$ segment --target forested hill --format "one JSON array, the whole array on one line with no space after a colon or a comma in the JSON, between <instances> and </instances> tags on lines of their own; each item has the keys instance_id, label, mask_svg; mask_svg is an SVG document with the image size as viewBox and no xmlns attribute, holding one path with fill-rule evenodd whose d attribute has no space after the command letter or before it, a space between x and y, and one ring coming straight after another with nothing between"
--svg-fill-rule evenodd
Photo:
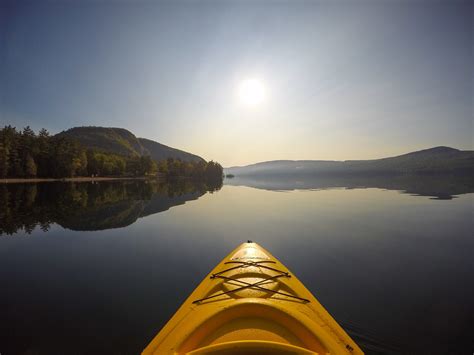
<instances>
[{"instance_id":1,"label":"forested hill","mask_svg":"<svg viewBox=\"0 0 474 355\"><path fill-rule=\"evenodd\" d=\"M98 177L102 176L125 177L162 176L170 179L187 178L217 182L222 181L222 167L219 163L212 161L207 162L198 156L174 149L149 140L140 140L127 130L115 128L87 127L74 128L51 137L47 130L43 129L37 134L29 127L19 130L11 126L0 127L0 179L17 178L37 178Z\"/></svg>"},{"instance_id":2,"label":"forested hill","mask_svg":"<svg viewBox=\"0 0 474 355\"><path fill-rule=\"evenodd\" d=\"M436 174L441 173L445 174L468 175L474 174L474 151L464 151L448 147L441 146L392 157L380 159L368 160L335 161L313 160L283 160L263 162L247 166L227 168L223 171L227 174L240 175L265 175L269 176L274 175L343 175L366 174L376 175L399 174Z\"/></svg>"},{"instance_id":3,"label":"forested hill","mask_svg":"<svg viewBox=\"0 0 474 355\"><path fill-rule=\"evenodd\" d=\"M122 128L96 127L91 126L89 127L75 127L60 133L55 136L59 138L64 137L77 140L81 145L108 153L135 157L148 156L157 161L170 158L177 159L188 162L204 162L204 159L196 155L164 145L154 141L142 138L137 138L134 134L127 130Z\"/></svg>"},{"instance_id":4,"label":"forested hill","mask_svg":"<svg viewBox=\"0 0 474 355\"><path fill-rule=\"evenodd\" d=\"M204 159L199 156L177 149L164 145L155 141L143 138L138 138L138 140L142 146L146 151L154 160L158 161L170 158L179 159L183 161L194 162L204 162Z\"/></svg>"}]
</instances>

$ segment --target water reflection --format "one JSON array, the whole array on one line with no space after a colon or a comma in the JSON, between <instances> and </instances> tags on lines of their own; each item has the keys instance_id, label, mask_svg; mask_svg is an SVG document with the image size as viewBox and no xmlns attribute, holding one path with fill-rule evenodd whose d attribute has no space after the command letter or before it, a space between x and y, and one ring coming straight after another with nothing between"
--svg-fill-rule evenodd
<instances>
[{"instance_id":1,"label":"water reflection","mask_svg":"<svg viewBox=\"0 0 474 355\"><path fill-rule=\"evenodd\" d=\"M118 181L87 183L62 182L56 183L0 185L0 234L13 234L21 230L30 233L38 226L44 231L48 231L52 223L56 223L71 230L84 231L100 230L125 227L135 222L138 218L165 211L174 206L183 204L188 201L197 199L208 191L212 192L221 189L222 183L199 182L188 180L181 180L173 182L161 182L153 180L144 181L140 180L131 180L127 181Z\"/></svg>"},{"instance_id":2,"label":"water reflection","mask_svg":"<svg viewBox=\"0 0 474 355\"><path fill-rule=\"evenodd\" d=\"M100 194L88 193L87 206L114 207L121 201L145 203L141 215L152 214L124 228L88 232L74 231L52 225L47 234L36 228L30 237L0 237L0 353L5 354L67 355L72 354L138 354L169 319L197 285L225 255L243 241L250 239L259 243L280 259L310 290L333 316L368 354L462 354L472 352L474 327L474 285L471 281L474 274L472 209L474 194L463 194L447 202L374 188L303 190L285 193L237 186L224 186L218 193L201 195L195 190L184 191L175 186L157 186L155 194L141 194L127 190L148 191L143 182L126 182L124 187L110 187L110 182L94 186L78 184L73 190L100 189ZM32 207L15 210L26 216L49 213L61 223L67 223L56 216L77 215L76 228L92 226L88 218L105 227L105 221L79 207L75 211L54 211L60 201L44 201L49 198L64 199L61 209L67 209L66 202L82 199L61 196L64 187L53 184L48 187L37 185L35 199L20 194L20 185L8 187L9 194L15 189L22 201L9 197L10 209L19 204ZM197 200L161 213L153 202L154 196L165 208L194 192ZM118 207L103 214L110 219L114 211L124 210ZM40 206L50 203L49 212Z\"/></svg>"},{"instance_id":3,"label":"water reflection","mask_svg":"<svg viewBox=\"0 0 474 355\"><path fill-rule=\"evenodd\" d=\"M268 190L296 190L340 188L376 188L390 190L397 190L409 194L417 196L428 196L434 199L447 200L454 198L458 195L474 192L474 180L471 176L464 177L444 175L434 176L365 176L343 177L319 177L307 176L237 176L225 181L226 185L245 186Z\"/></svg>"}]
</instances>

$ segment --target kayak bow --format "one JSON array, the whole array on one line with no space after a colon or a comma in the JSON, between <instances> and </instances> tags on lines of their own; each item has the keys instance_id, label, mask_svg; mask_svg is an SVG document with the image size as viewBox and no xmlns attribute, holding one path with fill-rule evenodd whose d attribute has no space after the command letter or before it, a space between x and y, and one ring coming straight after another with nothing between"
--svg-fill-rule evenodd
<instances>
[{"instance_id":1,"label":"kayak bow","mask_svg":"<svg viewBox=\"0 0 474 355\"><path fill-rule=\"evenodd\" d=\"M298 279L282 264L266 250L257 244L250 241L239 246L220 262L216 267L201 283L144 350L142 354L188 354L192 355L245 354L362 354L364 353Z\"/></svg>"}]
</instances>

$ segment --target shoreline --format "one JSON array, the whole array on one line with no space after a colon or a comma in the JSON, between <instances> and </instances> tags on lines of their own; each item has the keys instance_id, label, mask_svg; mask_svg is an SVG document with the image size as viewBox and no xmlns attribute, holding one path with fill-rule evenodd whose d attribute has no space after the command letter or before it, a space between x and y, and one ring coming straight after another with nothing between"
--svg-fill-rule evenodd
<instances>
[{"instance_id":1,"label":"shoreline","mask_svg":"<svg viewBox=\"0 0 474 355\"><path fill-rule=\"evenodd\" d=\"M73 177L69 178L12 178L0 179L0 184L26 183L51 182L91 182L102 181L125 180L142 180L155 178L157 177Z\"/></svg>"}]
</instances>

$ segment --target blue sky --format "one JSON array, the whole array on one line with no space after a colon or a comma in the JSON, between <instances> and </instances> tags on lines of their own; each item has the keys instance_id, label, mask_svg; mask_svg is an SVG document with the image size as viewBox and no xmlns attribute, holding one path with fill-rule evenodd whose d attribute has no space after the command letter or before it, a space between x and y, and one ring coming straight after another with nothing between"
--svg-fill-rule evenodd
<instances>
[{"instance_id":1,"label":"blue sky","mask_svg":"<svg viewBox=\"0 0 474 355\"><path fill-rule=\"evenodd\" d=\"M37 130L44 127L54 133L75 126L87 125L124 127L141 137L148 138L216 160L227 166L277 159L360 159L381 157L439 145L447 145L462 149L473 149L473 2L388 0L380 1L172 1L0 1L0 125L29 126ZM251 107L242 103L237 94L240 83L248 78L260 81L265 87L265 100Z\"/></svg>"}]
</instances>

